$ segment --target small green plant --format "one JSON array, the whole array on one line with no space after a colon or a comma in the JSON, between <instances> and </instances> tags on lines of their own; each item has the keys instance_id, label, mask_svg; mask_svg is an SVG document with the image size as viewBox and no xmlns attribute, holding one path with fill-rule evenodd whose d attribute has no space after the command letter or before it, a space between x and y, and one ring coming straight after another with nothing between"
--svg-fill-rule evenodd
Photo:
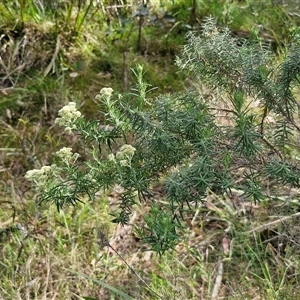
<instances>
[{"instance_id":1,"label":"small green plant","mask_svg":"<svg viewBox=\"0 0 300 300\"><path fill-rule=\"evenodd\" d=\"M71 102L60 110L56 123L65 128L66 134L76 134L83 139L85 146L82 153L73 153L71 148L64 148L57 152L57 163L27 172L26 179L34 181L40 192L40 200L54 202L59 211L69 204L75 205L86 195L93 200L97 191L120 185L123 189L118 210L111 212L116 223L127 224L134 204L151 201L155 203L149 213L144 216L145 224L136 231L150 247L161 254L176 245L184 228L183 221L185 215L206 199L208 189L217 194L230 194L233 189L241 191L243 197L255 202L269 199L269 191L274 195L289 187L296 188L300 187L300 170L296 163L299 146L297 142L300 130L298 115L298 101L294 92L297 88L300 70L299 65L299 38L297 34L283 62L278 65L270 53L259 43L251 44L233 39L228 29L219 30L210 18L204 25L200 35L188 33L187 42L177 62L178 67L214 89L216 99L227 99L228 108L213 107L207 102L202 91L189 90L181 93L160 95L155 99L150 98L150 86L143 81L143 66L137 66L135 73L138 84L131 92L123 95L115 93L112 88L103 88L95 98L103 115L103 120L87 120L76 108L76 104ZM161 201L152 194L152 186L163 180L166 201ZM225 126L220 123L218 117L219 112L225 112L232 124ZM259 101L259 106L253 106L254 101ZM268 181L268 190L263 186Z\"/></svg>"}]
</instances>

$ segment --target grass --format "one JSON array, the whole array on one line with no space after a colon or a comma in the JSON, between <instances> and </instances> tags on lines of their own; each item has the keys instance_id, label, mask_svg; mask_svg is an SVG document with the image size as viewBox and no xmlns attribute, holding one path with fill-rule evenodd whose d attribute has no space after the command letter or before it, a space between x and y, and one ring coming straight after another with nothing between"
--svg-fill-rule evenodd
<instances>
[{"instance_id":1,"label":"grass","mask_svg":"<svg viewBox=\"0 0 300 300\"><path fill-rule=\"evenodd\" d=\"M193 211L185 221L187 230L183 240L174 250L161 257L141 245L130 226L125 232L110 223L110 213L113 209L118 193L100 194L96 202L70 208L58 214L54 206L39 205L35 195L24 180L25 170L53 161L52 154L70 138L61 135L53 125L58 108L69 101L79 102L85 115L96 116L94 96L105 85L120 91L128 89L132 83L130 68L141 62L147 71L145 80L158 87L158 93L182 90L187 85L182 75L176 72L173 61L184 41L184 33L193 26L196 31L205 16L214 15L220 23L229 25L236 35L258 35L266 42L280 47L289 42L288 34L300 24L298 18L284 0L277 6L271 1L229 1L225 0L195 1L198 13L193 17L192 1L174 1L174 5L160 6L159 1L150 1L149 12L151 16L157 15L157 21L142 23L139 48L138 19L130 16L138 8L133 0L116 8L111 1L103 1L95 7L88 1L54 2L60 7L48 7L46 1L29 1L5 1L0 4L1 79L0 100L1 122L0 185L0 299L80 299L84 296L97 299L123 299L129 298L150 300L156 297L126 266L120 258L107 247L102 249L97 243L96 227L107 226L110 243L159 296L166 299L299 299L299 241L297 218L293 216L298 208L298 199L291 199L289 207L278 199L258 205L242 201L238 191L229 199L210 193L206 203ZM138 225L144 210L149 208L145 205L136 209L137 216L133 223ZM80 148L75 139L67 143ZM274 225L270 225L275 220L279 221Z\"/></svg>"},{"instance_id":2,"label":"grass","mask_svg":"<svg viewBox=\"0 0 300 300\"><path fill-rule=\"evenodd\" d=\"M0 290L0 299L81 299L82 295L99 299L113 299L118 296L112 287L135 299L156 299L126 266L121 259L106 247L102 249L97 243L97 233L94 229L106 225L109 241L132 268L139 274L162 299L212 299L218 276L222 279L215 299L298 299L300 295L297 288L299 277L296 239L290 232L297 219L278 222L275 227L269 228L267 224L276 215L270 203L256 207L249 203L244 203L237 198L223 199L213 194L209 197L207 204L202 206L186 220L189 229L182 242L172 251L161 257L152 252L146 251L145 246L136 243L134 233L130 227L125 230L111 225L109 213L117 199L114 193L105 197L101 196L96 203L88 203L72 208L58 214L53 206L37 207L27 194L27 200L20 201L15 190L7 201L1 201L1 211L0 222L5 225L6 230L1 230L1 278L4 278ZM137 207L134 224L139 224L144 207ZM17 231L15 224L26 224L26 228ZM16 220L6 218L15 214ZM219 268L221 263L223 267L221 274ZM291 215L290 210L283 213ZM265 227L260 226L263 221Z\"/></svg>"},{"instance_id":3,"label":"grass","mask_svg":"<svg viewBox=\"0 0 300 300\"><path fill-rule=\"evenodd\" d=\"M269 221L274 216L274 210L269 207L271 203L265 203L265 207L251 205L236 198L224 199L213 194L209 198L207 204L202 206L186 220L189 229L182 242L176 247L176 251L170 252L162 257L148 251L135 240L135 236L129 227L124 233L120 228L111 225L109 214L116 200L116 194L112 194L107 197L101 197L96 203L87 203L58 214L54 207L38 208L29 198L21 205L17 195L14 201L1 202L2 211L0 221L6 229L10 228L15 230L1 232L1 277L6 279L1 283L0 296L4 299L79 299L81 295L101 299L113 299L115 293L109 286L113 287L136 299L156 299L126 267L120 258L107 248L100 248L97 242L97 234L94 229L104 225L108 227L108 235L113 246L139 275L150 284L151 288L164 299L206 299L211 297L217 280L219 265L223 264L222 281L217 294L219 299L299 299L297 286L299 278L296 238L289 231L296 222L293 218L280 222L273 228L268 228ZM137 209L137 216L133 223L139 224L144 207ZM258 230L252 230L261 226L262 213L269 216L264 221L265 226ZM14 224L27 224L23 230L16 230ZM7 223L7 215L13 216L14 212L18 218ZM92 277L108 285L93 282ZM285 214L292 215L289 210Z\"/></svg>"}]
</instances>

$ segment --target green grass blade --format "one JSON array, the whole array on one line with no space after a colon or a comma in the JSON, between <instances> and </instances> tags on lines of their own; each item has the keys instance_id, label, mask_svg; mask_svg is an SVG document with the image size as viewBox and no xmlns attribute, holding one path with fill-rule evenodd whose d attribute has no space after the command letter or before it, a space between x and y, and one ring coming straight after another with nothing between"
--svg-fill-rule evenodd
<instances>
[{"instance_id":1,"label":"green grass blade","mask_svg":"<svg viewBox=\"0 0 300 300\"><path fill-rule=\"evenodd\" d=\"M100 280L89 276L82 273L77 272L72 270L70 270L71 272L83 277L84 277L100 285L118 295L122 297L126 300L136 300L127 294L110 285ZM84 299L89 300L98 300L94 298L84 297Z\"/></svg>"}]
</instances>

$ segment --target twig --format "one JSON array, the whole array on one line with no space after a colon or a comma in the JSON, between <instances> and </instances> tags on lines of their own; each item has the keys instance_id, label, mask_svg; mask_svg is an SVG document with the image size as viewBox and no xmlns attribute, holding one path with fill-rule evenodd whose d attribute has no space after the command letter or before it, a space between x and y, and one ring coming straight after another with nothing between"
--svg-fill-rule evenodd
<instances>
[{"instance_id":1,"label":"twig","mask_svg":"<svg viewBox=\"0 0 300 300\"><path fill-rule=\"evenodd\" d=\"M117 255L125 264L130 270L148 289L160 299L163 299L160 295L153 290L138 273L133 269L119 253L114 248L109 241L107 237L106 231L105 227L102 228L97 230L98 232L98 240L97 242L99 245L109 247L113 252L117 254Z\"/></svg>"},{"instance_id":2,"label":"twig","mask_svg":"<svg viewBox=\"0 0 300 300\"><path fill-rule=\"evenodd\" d=\"M109 244L107 246L113 250L117 255L126 265L135 276L137 276L140 281L154 294L160 299L163 299L160 295L153 290L139 274L133 269L119 253Z\"/></svg>"},{"instance_id":3,"label":"twig","mask_svg":"<svg viewBox=\"0 0 300 300\"><path fill-rule=\"evenodd\" d=\"M116 8L131 7L133 6L131 4L127 4L125 5L116 5L106 6L105 8L107 9Z\"/></svg>"},{"instance_id":4,"label":"twig","mask_svg":"<svg viewBox=\"0 0 300 300\"><path fill-rule=\"evenodd\" d=\"M223 274L223 262L220 262L218 267L217 274L211 297L211 300L216 300L218 296L221 285Z\"/></svg>"},{"instance_id":5,"label":"twig","mask_svg":"<svg viewBox=\"0 0 300 300\"><path fill-rule=\"evenodd\" d=\"M44 72L44 77L46 77L50 71L54 64L60 49L61 44L59 35L58 34L57 38L55 51L54 52L51 60L48 66Z\"/></svg>"},{"instance_id":6,"label":"twig","mask_svg":"<svg viewBox=\"0 0 300 300\"><path fill-rule=\"evenodd\" d=\"M262 230L263 229L268 229L273 226L290 219L295 217L300 216L300 212L298 212L292 215L277 219L277 220L264 224L253 229L247 232L247 233L251 233Z\"/></svg>"}]
</instances>

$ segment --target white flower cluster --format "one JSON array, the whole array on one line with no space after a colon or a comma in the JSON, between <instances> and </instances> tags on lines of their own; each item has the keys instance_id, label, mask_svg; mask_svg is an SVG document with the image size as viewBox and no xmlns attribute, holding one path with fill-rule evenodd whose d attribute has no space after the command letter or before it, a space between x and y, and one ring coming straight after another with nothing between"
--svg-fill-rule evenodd
<instances>
[{"instance_id":1,"label":"white flower cluster","mask_svg":"<svg viewBox=\"0 0 300 300\"><path fill-rule=\"evenodd\" d=\"M47 185L48 180L52 180L60 174L60 168L56 165L54 164L50 166L44 166L40 169L36 169L30 170L26 172L25 177L27 180L32 182L36 184L36 186L40 189L45 188ZM79 154L77 153L73 153L71 148L64 147L55 153L64 162L68 165L71 163L75 163L79 156Z\"/></svg>"},{"instance_id":2,"label":"white flower cluster","mask_svg":"<svg viewBox=\"0 0 300 300\"><path fill-rule=\"evenodd\" d=\"M133 146L126 144L124 145L123 145L117 153L116 156L117 159L119 160L127 158L132 158L136 150Z\"/></svg>"},{"instance_id":3,"label":"white flower cluster","mask_svg":"<svg viewBox=\"0 0 300 300\"><path fill-rule=\"evenodd\" d=\"M69 134L73 133L72 132L72 129L76 129L75 121L81 116L81 112L76 109L76 103L72 102L69 102L68 105L64 106L63 108L59 110L58 114L60 118L56 118L55 123L61 126L65 127L65 131Z\"/></svg>"},{"instance_id":4,"label":"white flower cluster","mask_svg":"<svg viewBox=\"0 0 300 300\"><path fill-rule=\"evenodd\" d=\"M133 146L126 144L124 144L116 154L116 158L119 162L121 166L129 166L132 158L136 150Z\"/></svg>"},{"instance_id":5,"label":"white flower cluster","mask_svg":"<svg viewBox=\"0 0 300 300\"><path fill-rule=\"evenodd\" d=\"M114 153L113 155L112 153L108 155L108 160L111 161L115 161L115 158Z\"/></svg>"},{"instance_id":6,"label":"white flower cluster","mask_svg":"<svg viewBox=\"0 0 300 300\"><path fill-rule=\"evenodd\" d=\"M78 153L74 153L72 152L72 148L63 147L63 148L56 152L56 155L60 158L66 163L69 164L70 162L74 162L73 163L78 159L79 155Z\"/></svg>"},{"instance_id":7,"label":"white flower cluster","mask_svg":"<svg viewBox=\"0 0 300 300\"><path fill-rule=\"evenodd\" d=\"M104 97L107 98L109 98L113 95L111 94L115 91L113 89L109 87L104 87L106 88L103 88L99 91L101 92L94 97L96 98L94 99L99 100Z\"/></svg>"},{"instance_id":8,"label":"white flower cluster","mask_svg":"<svg viewBox=\"0 0 300 300\"><path fill-rule=\"evenodd\" d=\"M25 175L25 178L30 181L35 183L37 186L37 187L41 188L45 186L47 181L49 178L53 173L53 171L56 167L56 165L51 165L53 166L44 166L40 169L35 169L27 171Z\"/></svg>"}]
</instances>

